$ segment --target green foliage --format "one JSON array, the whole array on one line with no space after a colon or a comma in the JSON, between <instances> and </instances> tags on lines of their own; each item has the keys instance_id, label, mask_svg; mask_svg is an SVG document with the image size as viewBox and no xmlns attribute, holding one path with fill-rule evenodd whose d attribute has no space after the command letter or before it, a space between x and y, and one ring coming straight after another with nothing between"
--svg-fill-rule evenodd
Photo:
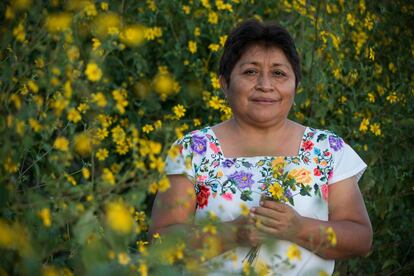
<instances>
[{"instance_id":1,"label":"green foliage","mask_svg":"<svg viewBox=\"0 0 414 276\"><path fill-rule=\"evenodd\" d=\"M407 273L413 270L412 212L413 208L413 168L414 82L413 4L402 1L293 1L257 1L251 0L229 1L226 6L220 1L138 1L42 1L16 0L0 3L1 24L0 31L0 242L0 274L45 274L62 273L112 275L130 274L137 271L145 275L147 267L153 273L180 273L180 268L157 262L169 250L150 249L150 253L136 245L137 240L145 244L150 209L155 191L167 188L162 174L166 152L173 141L183 133L204 125L212 125L231 116L217 85L216 71L226 34L238 22L251 17L278 21L290 31L295 38L302 60L303 79L298 90L291 118L305 125L333 130L355 148L369 166L360 184L374 229L374 243L370 256L337 262L336 270L342 274ZM176 247L171 258L179 259Z\"/></svg>"}]
</instances>

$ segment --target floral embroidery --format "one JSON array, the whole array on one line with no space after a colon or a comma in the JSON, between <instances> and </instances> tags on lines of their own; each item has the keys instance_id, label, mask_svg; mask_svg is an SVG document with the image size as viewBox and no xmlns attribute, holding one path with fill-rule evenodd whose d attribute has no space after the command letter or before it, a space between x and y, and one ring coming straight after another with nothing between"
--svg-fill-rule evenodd
<instances>
[{"instance_id":1,"label":"floral embroidery","mask_svg":"<svg viewBox=\"0 0 414 276\"><path fill-rule=\"evenodd\" d=\"M210 189L206 186L203 184L199 186L199 191L197 194L197 203L199 208L203 208L208 205L208 199L210 195Z\"/></svg>"},{"instance_id":2,"label":"floral embroidery","mask_svg":"<svg viewBox=\"0 0 414 276\"><path fill-rule=\"evenodd\" d=\"M206 141L204 137L199 137L201 136L194 135L192 138L191 149L195 152L199 154L204 154L206 151Z\"/></svg>"},{"instance_id":3,"label":"floral embroidery","mask_svg":"<svg viewBox=\"0 0 414 276\"><path fill-rule=\"evenodd\" d=\"M252 184L254 183L252 179L253 174L251 173L247 173L243 171L238 172L237 170L236 172L229 176L229 179L235 181L237 186L241 189L250 188L251 188Z\"/></svg>"},{"instance_id":4,"label":"floral embroidery","mask_svg":"<svg viewBox=\"0 0 414 276\"><path fill-rule=\"evenodd\" d=\"M333 136L332 134L330 137L329 135L329 141L330 147L336 151L339 151L343 146L343 140L341 138Z\"/></svg>"},{"instance_id":5,"label":"floral embroidery","mask_svg":"<svg viewBox=\"0 0 414 276\"><path fill-rule=\"evenodd\" d=\"M281 185L274 181L282 174L286 173L288 177L303 185L308 186L304 191L308 192L313 190L313 194L322 199L327 200L327 184L333 173L333 158L332 153L343 149L344 143L342 139L329 131L323 131L306 127L297 156L276 157L268 156L229 158L223 156L219 142L210 127L188 133L174 145L168 156L172 162L179 162L180 156L186 167L191 169L192 176L195 181L198 208L205 208L211 200L217 200L234 201L238 198L244 201L253 201L255 194L267 193L291 198L300 192L293 189L279 189ZM263 191L263 187L267 187L268 191ZM179 148L180 155L176 156Z\"/></svg>"}]
</instances>

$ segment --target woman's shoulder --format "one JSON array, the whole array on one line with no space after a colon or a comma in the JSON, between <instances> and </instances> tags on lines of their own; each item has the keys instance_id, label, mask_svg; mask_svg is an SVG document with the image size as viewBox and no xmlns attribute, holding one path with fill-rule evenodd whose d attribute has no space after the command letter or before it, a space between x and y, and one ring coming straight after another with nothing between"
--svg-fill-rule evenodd
<instances>
[{"instance_id":1,"label":"woman's shoulder","mask_svg":"<svg viewBox=\"0 0 414 276\"><path fill-rule=\"evenodd\" d=\"M338 151L343 148L345 144L344 140L335 132L331 130L326 129L322 129L310 127L307 127L308 131L306 133L305 138L309 139L318 144L323 145L334 151Z\"/></svg>"}]
</instances>

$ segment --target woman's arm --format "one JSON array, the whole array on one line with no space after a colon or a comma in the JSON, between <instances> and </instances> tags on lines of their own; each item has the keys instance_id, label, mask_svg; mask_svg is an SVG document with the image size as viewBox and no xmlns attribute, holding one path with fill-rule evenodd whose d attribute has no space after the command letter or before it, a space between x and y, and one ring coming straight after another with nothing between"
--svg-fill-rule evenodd
<instances>
[{"instance_id":1,"label":"woman's arm","mask_svg":"<svg viewBox=\"0 0 414 276\"><path fill-rule=\"evenodd\" d=\"M194 248L201 248L203 245L203 239L207 236L212 234L206 233L198 236L194 234L197 226L194 223L194 217L196 206L196 197L193 184L188 178L182 175L169 175L170 188L164 192L157 193L152 210L152 223L149 230L150 240L155 233L166 234L174 232L185 233L187 244ZM229 250L241 244L252 246L257 245L265 236L255 229L252 221L245 217L240 217L235 220L228 222L224 222L219 226L220 228L215 237L219 239L221 247L219 254Z\"/></svg>"},{"instance_id":2,"label":"woman's arm","mask_svg":"<svg viewBox=\"0 0 414 276\"><path fill-rule=\"evenodd\" d=\"M372 227L355 177L352 177L336 183L329 186L329 197L328 201L329 217L329 221L324 221L301 216L292 208L287 205L270 201L264 201L263 205L252 210L252 216L259 220L258 229L280 239L288 240L312 251L326 259L337 259L346 258L354 256L364 256L368 254L370 250L372 241ZM327 232L330 227L336 234L336 242L329 238Z\"/></svg>"}]
</instances>

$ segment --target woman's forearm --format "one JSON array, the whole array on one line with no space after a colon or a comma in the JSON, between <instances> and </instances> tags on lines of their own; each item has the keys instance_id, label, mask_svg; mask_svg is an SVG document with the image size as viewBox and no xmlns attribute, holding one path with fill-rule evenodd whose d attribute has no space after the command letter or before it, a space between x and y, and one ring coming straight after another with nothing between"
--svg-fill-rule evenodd
<instances>
[{"instance_id":1,"label":"woman's forearm","mask_svg":"<svg viewBox=\"0 0 414 276\"><path fill-rule=\"evenodd\" d=\"M371 248L372 238L372 231L371 226L347 220L341 221L325 221L304 217L301 228L297 236L291 241L309 250L326 259L341 259L356 256L364 256L368 254Z\"/></svg>"}]
</instances>

